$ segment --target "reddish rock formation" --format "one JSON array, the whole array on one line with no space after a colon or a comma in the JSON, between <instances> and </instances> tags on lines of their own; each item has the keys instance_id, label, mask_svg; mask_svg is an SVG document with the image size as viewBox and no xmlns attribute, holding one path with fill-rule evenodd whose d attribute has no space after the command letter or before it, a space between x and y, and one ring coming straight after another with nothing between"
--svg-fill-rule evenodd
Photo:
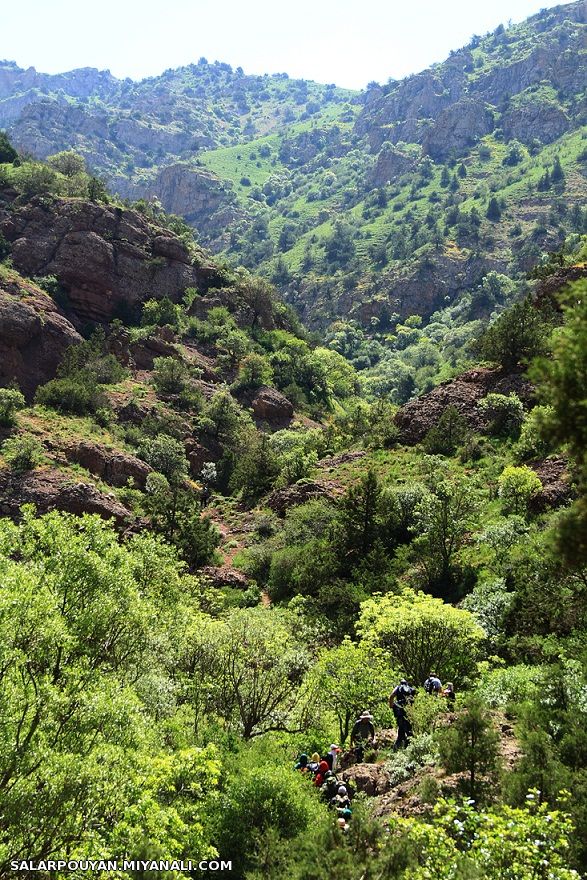
<instances>
[{"instance_id":1,"label":"reddish rock formation","mask_svg":"<svg viewBox=\"0 0 587 880\"><path fill-rule=\"evenodd\" d=\"M293 485L273 491L266 500L267 506L280 516L284 516L288 509L312 500L323 498L331 500L343 491L339 485L333 482L319 482L311 480L301 480Z\"/></svg>"},{"instance_id":2,"label":"reddish rock formation","mask_svg":"<svg viewBox=\"0 0 587 880\"><path fill-rule=\"evenodd\" d=\"M144 488L148 474L153 470L150 466L134 456L104 447L90 441L83 441L67 447L64 451L68 461L77 463L93 474L112 486L119 487L125 486L130 478L139 488Z\"/></svg>"},{"instance_id":3,"label":"reddish rock formation","mask_svg":"<svg viewBox=\"0 0 587 880\"><path fill-rule=\"evenodd\" d=\"M288 425L293 417L294 411L292 403L280 392L275 389L263 386L259 389L253 399L251 405L256 420L268 423L271 427L284 427Z\"/></svg>"},{"instance_id":4,"label":"reddish rock formation","mask_svg":"<svg viewBox=\"0 0 587 880\"><path fill-rule=\"evenodd\" d=\"M28 276L55 275L66 292L72 312L80 322L93 321L106 322L115 317L139 311L141 303L150 298L168 296L176 302L188 286L204 290L211 286L223 286L222 277L215 267L204 265L204 254L194 266L189 250L179 238L169 231L155 226L135 211L78 200L36 197L23 206L9 205L0 206L0 231L12 245L12 261L18 270Z\"/></svg>"},{"instance_id":5,"label":"reddish rock formation","mask_svg":"<svg viewBox=\"0 0 587 880\"><path fill-rule=\"evenodd\" d=\"M70 322L60 313L52 299L35 285L18 278L15 273L13 280L0 280L0 385L6 385L13 381L17 382L27 397L31 398L37 386L53 378L66 348L72 344L80 342L81 338Z\"/></svg>"},{"instance_id":6,"label":"reddish rock formation","mask_svg":"<svg viewBox=\"0 0 587 880\"><path fill-rule=\"evenodd\" d=\"M573 495L566 459L556 456L542 461L533 462L529 465L539 477L542 483L542 490L531 500L531 507L536 513L549 508L557 508L569 502Z\"/></svg>"},{"instance_id":7,"label":"reddish rock formation","mask_svg":"<svg viewBox=\"0 0 587 880\"><path fill-rule=\"evenodd\" d=\"M57 470L42 468L21 474L17 474L6 467L0 471L0 515L19 519L21 505L33 504L40 515L54 509L65 511L79 515L86 513L95 513L106 519L113 519L118 527L128 526L133 520L133 514L112 496L104 494L91 484L73 481L70 477Z\"/></svg>"},{"instance_id":8,"label":"reddish rock formation","mask_svg":"<svg viewBox=\"0 0 587 880\"><path fill-rule=\"evenodd\" d=\"M249 582L245 574L227 565L222 566L207 566L201 569L201 574L205 576L213 586L218 588L227 587L246 590L249 586Z\"/></svg>"},{"instance_id":9,"label":"reddish rock formation","mask_svg":"<svg viewBox=\"0 0 587 880\"><path fill-rule=\"evenodd\" d=\"M362 792L371 797L382 795L390 791L392 787L391 776L382 764L371 764L361 763L352 766L342 772L342 777L345 783L350 784L353 790L358 792Z\"/></svg>"},{"instance_id":10,"label":"reddish rock formation","mask_svg":"<svg viewBox=\"0 0 587 880\"><path fill-rule=\"evenodd\" d=\"M478 408L479 401L491 392L503 394L516 393L525 404L532 404L533 388L520 372L505 373L498 369L480 368L465 373L436 387L432 391L409 402L398 411L394 420L400 431L401 443L414 444L420 442L431 428L435 426L446 408L453 406L465 417L472 430L481 430L484 426L484 419Z\"/></svg>"}]
</instances>

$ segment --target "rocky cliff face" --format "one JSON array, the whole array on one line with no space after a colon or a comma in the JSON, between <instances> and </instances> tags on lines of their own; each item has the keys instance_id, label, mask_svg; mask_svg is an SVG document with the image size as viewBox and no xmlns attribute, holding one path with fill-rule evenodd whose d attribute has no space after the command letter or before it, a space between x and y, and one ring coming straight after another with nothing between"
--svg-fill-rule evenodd
<instances>
[{"instance_id":1,"label":"rocky cliff face","mask_svg":"<svg viewBox=\"0 0 587 880\"><path fill-rule=\"evenodd\" d=\"M15 380L27 397L31 397L37 386L53 378L66 348L70 345L80 342L81 338L75 328L59 311L53 300L37 286L16 277L16 273L9 274L4 278L0 278L0 386L4 386Z\"/></svg>"},{"instance_id":2,"label":"rocky cliff face","mask_svg":"<svg viewBox=\"0 0 587 880\"><path fill-rule=\"evenodd\" d=\"M154 226L137 212L83 201L38 197L20 207L7 201L0 203L0 231L12 247L11 257L16 270L29 277L54 275L64 289L70 310L79 322L107 322L115 317L139 313L141 302L149 298L168 296L176 302L188 286L204 290L211 286L222 286L223 280L215 266L207 265L203 254L193 256L184 242L168 230Z\"/></svg>"},{"instance_id":3,"label":"rocky cliff face","mask_svg":"<svg viewBox=\"0 0 587 880\"><path fill-rule=\"evenodd\" d=\"M498 112L505 97L509 98L546 80L556 90L570 96L581 92L587 77L585 57L584 34L576 25L586 24L586 3L579 2L558 7L544 15L535 16L528 20L528 27L539 37L546 26L551 32L546 39L543 35L534 46L528 43L501 51L500 63L476 71L474 55L469 48L453 53L445 63L391 85L369 97L356 123L357 134L368 136L372 151L377 152L384 141L420 143L433 158L444 159L452 154L458 155L464 148L494 128L491 112ZM546 123L529 110L519 128L525 138L535 137L549 142L559 135L553 135L554 130L564 131L564 120L550 109ZM513 120L512 114L507 114L505 123L511 127ZM494 47L500 52L499 34Z\"/></svg>"},{"instance_id":4,"label":"rocky cliff face","mask_svg":"<svg viewBox=\"0 0 587 880\"><path fill-rule=\"evenodd\" d=\"M156 197L166 211L183 217L208 239L214 239L221 235L228 225L244 215L243 209L237 206L235 195L230 183L222 180L216 175L201 168L177 162L162 169L148 182L137 184L122 176L114 178L111 182L114 189L122 196L133 199Z\"/></svg>"}]
</instances>

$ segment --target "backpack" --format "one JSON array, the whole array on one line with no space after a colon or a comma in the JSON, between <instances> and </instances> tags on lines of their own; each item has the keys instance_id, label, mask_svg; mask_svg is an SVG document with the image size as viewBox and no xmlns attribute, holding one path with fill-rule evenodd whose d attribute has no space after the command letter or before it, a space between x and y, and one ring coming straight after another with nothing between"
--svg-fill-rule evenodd
<instances>
[{"instance_id":1,"label":"backpack","mask_svg":"<svg viewBox=\"0 0 587 880\"><path fill-rule=\"evenodd\" d=\"M414 693L414 689L407 685L399 685L398 690L396 696L396 700L400 706L405 706L413 697Z\"/></svg>"},{"instance_id":2,"label":"backpack","mask_svg":"<svg viewBox=\"0 0 587 880\"><path fill-rule=\"evenodd\" d=\"M428 678L424 684L424 688L427 694L434 694L439 692L441 685L440 681L436 678Z\"/></svg>"}]
</instances>

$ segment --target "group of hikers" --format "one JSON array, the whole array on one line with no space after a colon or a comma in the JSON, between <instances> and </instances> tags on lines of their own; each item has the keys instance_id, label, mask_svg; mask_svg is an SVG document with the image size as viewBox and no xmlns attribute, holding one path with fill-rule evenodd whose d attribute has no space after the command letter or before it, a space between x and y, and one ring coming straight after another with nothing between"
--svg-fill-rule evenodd
<instances>
[{"instance_id":1,"label":"group of hikers","mask_svg":"<svg viewBox=\"0 0 587 880\"><path fill-rule=\"evenodd\" d=\"M340 756L342 751L338 744L333 743L327 753L322 756L316 751L310 757L305 753L300 755L294 769L309 775L313 778L313 783L320 791L323 798L328 804L330 808L336 811L338 825L343 832L347 832L352 814L350 794L349 788L338 778Z\"/></svg>"},{"instance_id":2,"label":"group of hikers","mask_svg":"<svg viewBox=\"0 0 587 880\"><path fill-rule=\"evenodd\" d=\"M416 688L412 687L404 677L393 690L389 699L389 704L393 711L397 726L397 738L394 746L395 750L407 747L413 734L412 726L407 709L413 702L416 692ZM453 707L456 697L453 682L448 682L443 686L441 681L435 672L431 672L424 683L424 689L427 694L446 698L448 708Z\"/></svg>"},{"instance_id":3,"label":"group of hikers","mask_svg":"<svg viewBox=\"0 0 587 880\"><path fill-rule=\"evenodd\" d=\"M338 825L344 831L348 830L348 823L352 815L350 789L337 775L342 759L342 749L334 742L323 756L316 752L309 756L305 752L299 756L295 769L312 777L314 785L319 788L323 797L332 809L336 810ZM393 690L389 698L389 704L396 720L397 734L394 750L407 747L412 736L413 732L408 710L416 695L416 688L411 686L404 677ZM352 761L363 762L366 750L378 747L372 714L365 710L357 719L352 729L350 737L350 753L343 758L351 757ZM452 708L456 698L453 682L447 682L444 686L435 672L431 672L423 684L426 693L447 700L447 708Z\"/></svg>"}]
</instances>

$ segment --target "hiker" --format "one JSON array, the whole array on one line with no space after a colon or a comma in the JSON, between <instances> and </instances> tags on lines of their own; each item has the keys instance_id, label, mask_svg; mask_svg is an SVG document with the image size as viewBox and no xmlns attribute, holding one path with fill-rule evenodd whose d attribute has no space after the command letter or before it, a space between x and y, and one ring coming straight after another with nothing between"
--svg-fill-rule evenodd
<instances>
[{"instance_id":1,"label":"hiker","mask_svg":"<svg viewBox=\"0 0 587 880\"><path fill-rule=\"evenodd\" d=\"M308 772L308 755L304 753L299 756L297 763L295 765L294 769L304 773Z\"/></svg>"},{"instance_id":2,"label":"hiker","mask_svg":"<svg viewBox=\"0 0 587 880\"><path fill-rule=\"evenodd\" d=\"M428 677L424 683L424 689L426 693L437 696L439 695L442 688L441 682L435 672L431 672Z\"/></svg>"},{"instance_id":3,"label":"hiker","mask_svg":"<svg viewBox=\"0 0 587 880\"><path fill-rule=\"evenodd\" d=\"M331 744L329 751L326 755L323 756L322 760L325 760L328 764L330 769L334 772L336 772L338 765L338 756L341 751L340 747L336 744Z\"/></svg>"},{"instance_id":4,"label":"hiker","mask_svg":"<svg viewBox=\"0 0 587 880\"><path fill-rule=\"evenodd\" d=\"M455 703L456 697L454 686L452 682L447 682L441 694L447 701L447 705L449 709L453 708Z\"/></svg>"},{"instance_id":5,"label":"hiker","mask_svg":"<svg viewBox=\"0 0 587 880\"><path fill-rule=\"evenodd\" d=\"M349 829L349 825L347 824L346 819L342 816L340 816L337 821L337 825L341 832L345 834L348 833Z\"/></svg>"},{"instance_id":6,"label":"hiker","mask_svg":"<svg viewBox=\"0 0 587 880\"><path fill-rule=\"evenodd\" d=\"M318 768L320 761L320 757L318 753L314 752L311 756L310 760L308 764L308 769L314 776L318 770Z\"/></svg>"},{"instance_id":7,"label":"hiker","mask_svg":"<svg viewBox=\"0 0 587 880\"><path fill-rule=\"evenodd\" d=\"M346 786L341 785L338 787L337 794L330 800L330 806L342 812L343 810L350 809L351 803Z\"/></svg>"},{"instance_id":8,"label":"hiker","mask_svg":"<svg viewBox=\"0 0 587 880\"><path fill-rule=\"evenodd\" d=\"M389 699L389 703L397 723L398 735L394 746L394 750L407 747L409 741L413 734L412 726L406 711L408 705L412 703L415 695L415 689L411 687L406 679L402 679L399 684L392 692Z\"/></svg>"},{"instance_id":9,"label":"hiker","mask_svg":"<svg viewBox=\"0 0 587 880\"><path fill-rule=\"evenodd\" d=\"M327 771L324 775L324 781L321 787L320 791L327 803L330 803L337 793L340 785L339 781L332 771Z\"/></svg>"},{"instance_id":10,"label":"hiker","mask_svg":"<svg viewBox=\"0 0 587 880\"><path fill-rule=\"evenodd\" d=\"M376 741L375 730L373 723L373 717L368 711L364 711L355 723L351 732L350 745L354 750L357 761L362 762L366 745L374 745Z\"/></svg>"},{"instance_id":11,"label":"hiker","mask_svg":"<svg viewBox=\"0 0 587 880\"><path fill-rule=\"evenodd\" d=\"M327 762L323 759L319 764L317 773L315 777L314 784L319 788L321 787L324 781L326 772L330 769Z\"/></svg>"}]
</instances>

